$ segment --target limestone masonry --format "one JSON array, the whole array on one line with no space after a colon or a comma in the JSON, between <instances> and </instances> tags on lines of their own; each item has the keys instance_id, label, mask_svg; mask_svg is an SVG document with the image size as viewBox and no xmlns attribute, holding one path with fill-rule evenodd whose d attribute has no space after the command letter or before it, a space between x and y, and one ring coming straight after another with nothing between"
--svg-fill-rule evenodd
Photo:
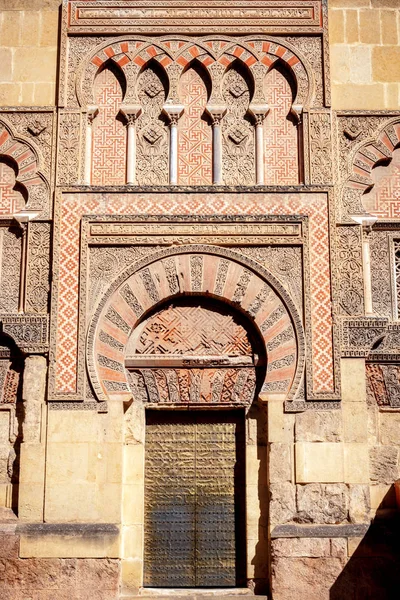
<instances>
[{"instance_id":1,"label":"limestone masonry","mask_svg":"<svg viewBox=\"0 0 400 600\"><path fill-rule=\"evenodd\" d=\"M25 0L0 0L0 600L134 600L175 596L185 598L259 596L261 600L391 600L399 597L400 475L400 0Z\"/></svg>"}]
</instances>

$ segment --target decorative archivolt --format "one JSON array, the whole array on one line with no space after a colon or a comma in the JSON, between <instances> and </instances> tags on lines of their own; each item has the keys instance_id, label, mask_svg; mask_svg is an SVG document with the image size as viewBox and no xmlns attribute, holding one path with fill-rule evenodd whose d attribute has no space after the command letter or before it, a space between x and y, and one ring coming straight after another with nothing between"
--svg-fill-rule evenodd
<instances>
[{"instance_id":1,"label":"decorative archivolt","mask_svg":"<svg viewBox=\"0 0 400 600\"><path fill-rule=\"evenodd\" d=\"M383 165L389 165L392 160L394 151L400 147L400 119L397 117L385 124L376 138L364 139L355 149L349 161L350 167L350 173L345 182L342 193L342 206L343 216L365 212L365 209L362 204L363 195L371 191L375 184L373 173L374 168ZM359 134L357 131L347 130L344 133L351 139L356 139Z\"/></svg>"},{"instance_id":2,"label":"decorative archivolt","mask_svg":"<svg viewBox=\"0 0 400 600\"><path fill-rule=\"evenodd\" d=\"M351 165L351 173L348 181L348 185L363 192L373 187L374 183L372 176L372 170L380 164L388 164L392 158L393 151L400 146L400 119L398 118L385 125L385 126L380 132L377 138L364 141L362 145L358 147L354 154Z\"/></svg>"},{"instance_id":3,"label":"decorative archivolt","mask_svg":"<svg viewBox=\"0 0 400 600\"><path fill-rule=\"evenodd\" d=\"M38 211L44 210L49 199L49 186L41 170L41 161L40 156L37 150L29 140L19 135L15 135L10 124L3 117L0 121L0 158L11 166L15 174L15 184L14 189L20 192L25 202L25 210Z\"/></svg>"},{"instance_id":4,"label":"decorative archivolt","mask_svg":"<svg viewBox=\"0 0 400 600\"><path fill-rule=\"evenodd\" d=\"M227 302L248 318L257 329L267 357L266 377L262 389L262 393L278 393L288 400L295 397L303 378L305 355L304 333L300 317L290 297L278 281L268 272L250 259L239 258L234 251L207 246L196 245L162 251L130 267L112 284L96 310L88 330L87 345L87 365L89 378L93 389L99 400L105 400L111 396L126 397L131 396L125 364L126 349L132 332L149 313L168 299L191 295L213 298Z\"/></svg>"},{"instance_id":5,"label":"decorative archivolt","mask_svg":"<svg viewBox=\"0 0 400 600\"><path fill-rule=\"evenodd\" d=\"M266 73L278 63L282 65L291 73L296 85L296 95L293 101L293 112L299 114L301 110L311 105L314 97L315 85L312 69L294 47L289 43L267 36L250 37L238 40L232 38L211 36L194 40L183 36L178 38L170 36L153 40L143 37L128 38L124 37L102 43L93 50L82 64L76 75L76 92L79 104L84 108L94 104L93 90L95 77L108 61L112 61L121 69L126 79L128 89L123 103L130 104L137 102L136 85L139 73L152 61L157 61L165 71L169 82L169 92L166 102L172 104L178 101L178 85L181 75L191 62L196 60L208 70L212 84L211 103L221 100L223 76L234 62L239 62L248 69L254 80L254 93L253 102L259 103L263 98L262 81Z\"/></svg>"}]
</instances>

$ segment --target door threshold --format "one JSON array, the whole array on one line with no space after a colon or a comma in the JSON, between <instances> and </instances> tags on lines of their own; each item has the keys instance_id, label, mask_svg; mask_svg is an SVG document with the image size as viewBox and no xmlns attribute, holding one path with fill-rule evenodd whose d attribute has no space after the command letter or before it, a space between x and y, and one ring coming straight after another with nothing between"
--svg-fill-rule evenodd
<instances>
[{"instance_id":1,"label":"door threshold","mask_svg":"<svg viewBox=\"0 0 400 600\"><path fill-rule=\"evenodd\" d=\"M254 592L248 588L141 588L139 592L139 596L145 596L147 597L152 596L156 597L161 596L182 596L186 597L195 596L200 596L204 597L211 596L254 596Z\"/></svg>"}]
</instances>

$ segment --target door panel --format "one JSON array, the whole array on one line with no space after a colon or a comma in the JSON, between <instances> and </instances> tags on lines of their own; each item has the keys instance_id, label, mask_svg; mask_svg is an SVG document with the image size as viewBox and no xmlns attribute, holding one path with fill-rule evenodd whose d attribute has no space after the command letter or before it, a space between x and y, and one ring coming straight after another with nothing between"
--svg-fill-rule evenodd
<instances>
[{"instance_id":1,"label":"door panel","mask_svg":"<svg viewBox=\"0 0 400 600\"><path fill-rule=\"evenodd\" d=\"M236 586L243 575L244 537L243 505L244 493L244 447L242 413L169 413L150 410L147 414L146 441L145 495L145 556L144 585L158 587L223 587Z\"/></svg>"}]
</instances>

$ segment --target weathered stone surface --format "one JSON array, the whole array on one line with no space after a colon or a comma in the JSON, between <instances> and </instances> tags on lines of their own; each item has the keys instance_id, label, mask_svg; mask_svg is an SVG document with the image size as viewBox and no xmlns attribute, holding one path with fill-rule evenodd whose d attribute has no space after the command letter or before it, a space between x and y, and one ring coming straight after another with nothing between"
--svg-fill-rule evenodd
<instances>
[{"instance_id":1,"label":"weathered stone surface","mask_svg":"<svg viewBox=\"0 0 400 600\"><path fill-rule=\"evenodd\" d=\"M292 480L292 468L291 463L292 449L289 444L273 443L269 447L269 479L271 483L277 483Z\"/></svg>"},{"instance_id":2,"label":"weathered stone surface","mask_svg":"<svg viewBox=\"0 0 400 600\"><path fill-rule=\"evenodd\" d=\"M370 475L371 481L379 483L389 484L393 483L399 477L399 449L391 446L376 446L370 449Z\"/></svg>"},{"instance_id":3,"label":"weathered stone surface","mask_svg":"<svg viewBox=\"0 0 400 600\"><path fill-rule=\"evenodd\" d=\"M388 445L399 446L400 442L400 413L381 413L379 416L380 440L383 445Z\"/></svg>"},{"instance_id":4,"label":"weathered stone surface","mask_svg":"<svg viewBox=\"0 0 400 600\"><path fill-rule=\"evenodd\" d=\"M352 523L367 523L370 519L370 499L369 486L365 485L349 485L349 518Z\"/></svg>"},{"instance_id":5,"label":"weathered stone surface","mask_svg":"<svg viewBox=\"0 0 400 600\"><path fill-rule=\"evenodd\" d=\"M295 486L287 481L283 483L270 485L270 522L276 524L282 524L293 520L296 511L295 494Z\"/></svg>"},{"instance_id":6,"label":"weathered stone surface","mask_svg":"<svg viewBox=\"0 0 400 600\"><path fill-rule=\"evenodd\" d=\"M348 511L348 487L344 484L310 484L306 485L296 485L296 499L297 513L296 520L301 523L325 523L330 524L337 523L341 523L347 519Z\"/></svg>"},{"instance_id":7,"label":"weathered stone surface","mask_svg":"<svg viewBox=\"0 0 400 600\"><path fill-rule=\"evenodd\" d=\"M330 540L325 538L285 538L281 539L276 539L272 541L271 550L273 557L316 557L314 558L330 556L331 547L330 544Z\"/></svg>"},{"instance_id":8,"label":"weathered stone surface","mask_svg":"<svg viewBox=\"0 0 400 600\"><path fill-rule=\"evenodd\" d=\"M33 559L23 560L11 557L7 562L7 567L4 572L3 582L5 591L3 596L3 590L0 583L0 588L2 592L1 598L12 598L16 600L24 599L45 600L55 597L59 600L77 600L93 598L104 600L116 600L118 596L119 574L119 561L107 559Z\"/></svg>"},{"instance_id":9,"label":"weathered stone surface","mask_svg":"<svg viewBox=\"0 0 400 600\"><path fill-rule=\"evenodd\" d=\"M368 531L369 525L365 524L314 525L312 524L286 524L275 526L271 532L271 539L286 538L340 538L361 537Z\"/></svg>"},{"instance_id":10,"label":"weathered stone surface","mask_svg":"<svg viewBox=\"0 0 400 600\"><path fill-rule=\"evenodd\" d=\"M339 538L335 538L330 540L331 552L331 556L339 558L346 558L347 556L348 543L347 539Z\"/></svg>"},{"instance_id":11,"label":"weathered stone surface","mask_svg":"<svg viewBox=\"0 0 400 600\"><path fill-rule=\"evenodd\" d=\"M18 557L19 543L19 537L16 535L9 535L0 533L0 558L9 559L13 559Z\"/></svg>"},{"instance_id":12,"label":"weathered stone surface","mask_svg":"<svg viewBox=\"0 0 400 600\"><path fill-rule=\"evenodd\" d=\"M279 558L273 559L272 566L272 588L274 600L288 600L294 598L312 600L330 600L330 589L342 572L345 562L338 558Z\"/></svg>"},{"instance_id":13,"label":"weathered stone surface","mask_svg":"<svg viewBox=\"0 0 400 600\"><path fill-rule=\"evenodd\" d=\"M306 411L296 415L295 428L295 437L296 441L318 442L337 442L342 440L342 417L340 411Z\"/></svg>"},{"instance_id":14,"label":"weathered stone surface","mask_svg":"<svg viewBox=\"0 0 400 600\"><path fill-rule=\"evenodd\" d=\"M24 406L23 440L26 442L40 442L41 420L41 405L44 401L44 397L46 385L47 362L45 357L33 355L26 358L25 363L23 381L23 389L22 391Z\"/></svg>"}]
</instances>

